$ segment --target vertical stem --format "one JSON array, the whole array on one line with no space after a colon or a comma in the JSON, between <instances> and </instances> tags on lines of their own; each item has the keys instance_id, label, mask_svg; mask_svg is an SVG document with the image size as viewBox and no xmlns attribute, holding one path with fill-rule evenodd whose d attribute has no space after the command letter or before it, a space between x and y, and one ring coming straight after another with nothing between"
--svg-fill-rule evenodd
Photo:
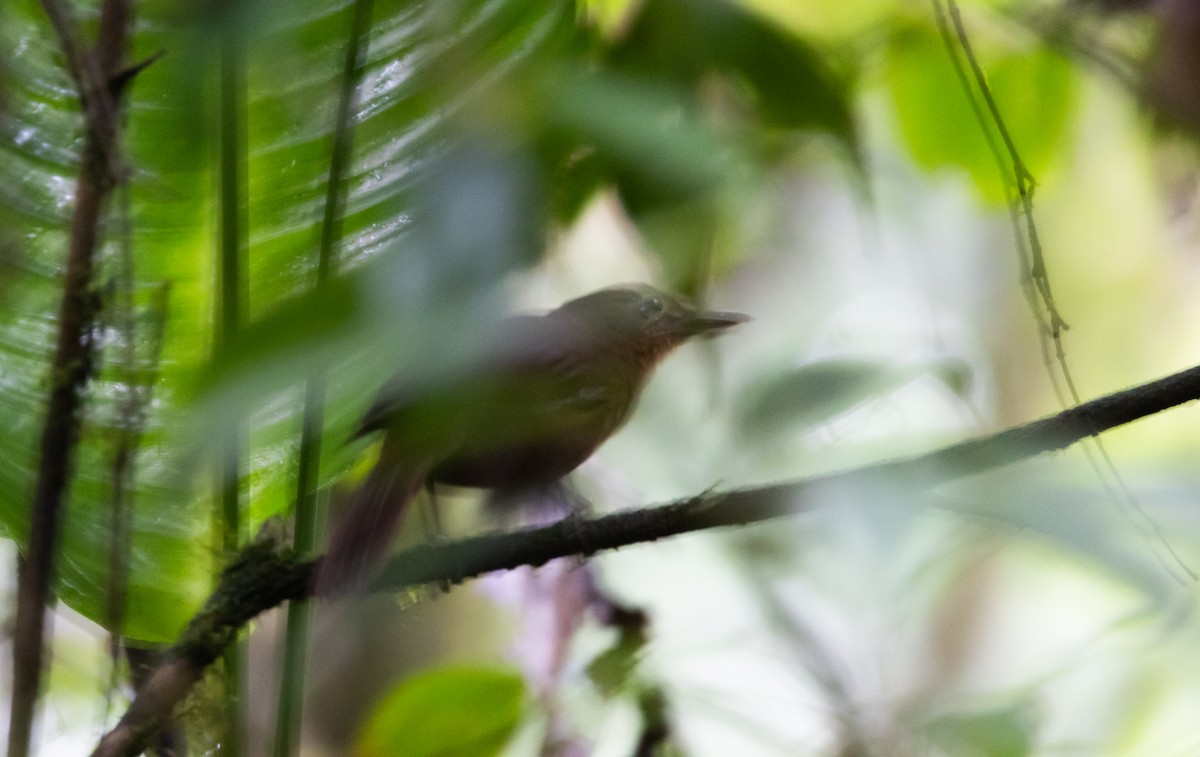
<instances>
[{"instance_id":1,"label":"vertical stem","mask_svg":"<svg viewBox=\"0 0 1200 757\"><path fill-rule=\"evenodd\" d=\"M218 301L216 305L215 343L218 350L228 344L240 326L243 258L245 231L242 221L244 205L244 169L243 122L245 99L243 50L236 24L230 17L222 26L219 54L219 200L220 216ZM218 554L222 564L236 553L242 532L240 505L240 472L244 432L236 425L230 425L219 451L218 503L214 513L220 540ZM227 691L227 736L223 747L231 756L239 754L243 743L242 694L244 651L239 644L229 646L224 656Z\"/></svg>"},{"instance_id":2,"label":"vertical stem","mask_svg":"<svg viewBox=\"0 0 1200 757\"><path fill-rule=\"evenodd\" d=\"M140 427L138 393L135 305L133 295L133 275L129 187L124 186L119 193L118 228L119 246L116 294L112 306L112 320L121 333L123 342L119 363L121 376L118 389L123 394L117 419L118 437L112 463L108 569L104 623L110 634L111 676L106 699L106 713L117 684L123 621L126 607L126 587L128 579L129 540L130 536L129 495L133 479L133 461Z\"/></svg>"},{"instance_id":3,"label":"vertical stem","mask_svg":"<svg viewBox=\"0 0 1200 757\"><path fill-rule=\"evenodd\" d=\"M307 602L293 602L288 607L282 658L280 690L277 705L275 740L273 751L274 757L289 757L297 748L302 719L308 628L311 609ZM320 441L323 419L324 380L315 375L309 381L306 388L304 423L302 431L297 474L297 494L294 541L295 550L301 554L310 554L315 546L318 472L320 456Z\"/></svg>"},{"instance_id":4,"label":"vertical stem","mask_svg":"<svg viewBox=\"0 0 1200 757\"><path fill-rule=\"evenodd\" d=\"M219 61L219 211L220 215L219 258L219 277L216 307L216 340L218 349L226 345L239 328L241 312L244 191L243 169L245 161L242 126L245 96L242 44L231 27L227 28L220 42ZM231 523L237 524L236 516ZM232 546L236 546L236 535Z\"/></svg>"},{"instance_id":5,"label":"vertical stem","mask_svg":"<svg viewBox=\"0 0 1200 757\"><path fill-rule=\"evenodd\" d=\"M168 307L169 283L160 285L151 304L148 315L147 354L139 356L136 347L138 332L133 294L132 250L126 249L122 255L120 319L125 341L121 372L125 393L120 409L119 432L112 470L112 516L110 530L108 583L104 622L111 635L110 655L113 667L109 695L116 689L120 651L123 645L122 630L127 608L130 551L132 547L133 519L132 506L137 452L140 445L155 382L157 377ZM140 370L137 364L139 357L146 362L147 370ZM121 211L128 223L128 208Z\"/></svg>"},{"instance_id":6,"label":"vertical stem","mask_svg":"<svg viewBox=\"0 0 1200 757\"><path fill-rule=\"evenodd\" d=\"M341 239L345 202L345 177L350 163L353 144L354 110L357 100L357 88L368 53L372 0L355 0L335 119L332 150L317 258L316 286L323 285L333 270L335 251ZM299 554L309 554L315 549L317 500L325 386L324 376L319 372L311 376L306 387L304 420L298 460L294 546ZM297 602L288 606L280 694L278 704L274 750L274 757L289 757L296 749L301 725L306 655L310 609L307 603Z\"/></svg>"},{"instance_id":7,"label":"vertical stem","mask_svg":"<svg viewBox=\"0 0 1200 757\"><path fill-rule=\"evenodd\" d=\"M8 757L24 757L29 754L36 703L40 693L48 620L44 610L52 600L51 584L60 537L61 516L77 441L83 388L89 379L92 358L91 327L95 307L92 301L91 280L98 225L107 191L93 179L101 169L96 165L95 150L86 148L81 165L81 177L77 186L65 283L59 314L59 332L52 370L52 385L42 437L37 481L26 550L18 558L17 612L13 634L13 692L11 704Z\"/></svg>"},{"instance_id":8,"label":"vertical stem","mask_svg":"<svg viewBox=\"0 0 1200 757\"><path fill-rule=\"evenodd\" d=\"M125 0L105 0L101 7L98 37L100 49L94 53L80 44L70 7L55 0L43 0L42 5L55 29L76 86L84 113L85 135L75 196L50 386L26 550L17 560L17 605L13 628L13 683L10 707L8 757L27 757L32 741L33 725L45 661L46 609L53 599L52 583L60 537L62 512L74 462L84 390L93 370L93 324L98 307L92 280L101 219L117 173L116 100L107 87L107 77L116 71L123 57L128 25L128 9Z\"/></svg>"},{"instance_id":9,"label":"vertical stem","mask_svg":"<svg viewBox=\"0 0 1200 757\"><path fill-rule=\"evenodd\" d=\"M331 272L334 260L334 249L341 239L345 200L345 176L350 164L354 132L354 109L357 104L358 84L367 58L369 47L369 31L373 5L372 0L355 0L350 33L343 70L334 130L330 169L327 186L318 256L317 285L323 284Z\"/></svg>"}]
</instances>

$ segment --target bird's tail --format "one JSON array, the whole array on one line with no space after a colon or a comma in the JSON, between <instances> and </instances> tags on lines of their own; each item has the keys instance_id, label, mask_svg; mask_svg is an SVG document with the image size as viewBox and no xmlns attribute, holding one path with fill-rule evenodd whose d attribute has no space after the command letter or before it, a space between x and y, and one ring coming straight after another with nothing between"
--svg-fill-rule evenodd
<instances>
[{"instance_id":1,"label":"bird's tail","mask_svg":"<svg viewBox=\"0 0 1200 757\"><path fill-rule=\"evenodd\" d=\"M358 489L353 494L349 505L338 519L329 538L326 554L321 560L313 584L314 593L319 596L341 596L363 589L381 567L383 560L400 528L409 504L418 492L425 477L425 466L402 464L382 457Z\"/></svg>"}]
</instances>

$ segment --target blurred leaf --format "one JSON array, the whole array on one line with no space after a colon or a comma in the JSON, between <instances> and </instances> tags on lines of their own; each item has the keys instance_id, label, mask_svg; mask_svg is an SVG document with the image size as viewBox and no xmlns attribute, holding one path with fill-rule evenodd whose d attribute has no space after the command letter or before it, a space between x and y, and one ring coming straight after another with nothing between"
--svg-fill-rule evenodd
<instances>
[{"instance_id":1,"label":"blurred leaf","mask_svg":"<svg viewBox=\"0 0 1200 757\"><path fill-rule=\"evenodd\" d=\"M477 668L441 668L412 677L389 693L371 715L359 740L355 753L364 757L486 757L500 752L520 721L525 695L523 679L515 672Z\"/></svg>"},{"instance_id":2,"label":"blurred leaf","mask_svg":"<svg viewBox=\"0 0 1200 757\"><path fill-rule=\"evenodd\" d=\"M968 484L956 485L949 490L957 500L953 507L960 512L1004 525L1027 536L1035 535L1041 542L1051 544L1059 555L1078 555L1104 571L1107 575L1138 592L1147 610L1169 607L1180 588L1176 582L1185 582L1176 549L1182 546L1174 532L1162 529L1154 512L1146 509L1145 492L1135 492L1136 502L1118 498L1118 491L1098 492L1093 486L1059 480L1033 467L1020 477L1004 476L1001 471L990 472Z\"/></svg>"},{"instance_id":3,"label":"blurred leaf","mask_svg":"<svg viewBox=\"0 0 1200 757\"><path fill-rule=\"evenodd\" d=\"M323 286L287 299L242 329L214 358L208 369L200 377L200 387L211 387L224 382L246 381L252 373L262 376L264 364L283 375L275 389L297 384L313 369L328 367L315 359L318 345L336 340L360 314L359 292L353 280L337 276Z\"/></svg>"},{"instance_id":4,"label":"blurred leaf","mask_svg":"<svg viewBox=\"0 0 1200 757\"><path fill-rule=\"evenodd\" d=\"M712 259L721 239L726 220L721 202L713 198L698 198L692 201L656 207L632 214L644 236L662 264L664 276L672 288L692 297L705 289L707 278L713 274ZM622 185L621 198L628 206L628 185Z\"/></svg>"},{"instance_id":5,"label":"blurred leaf","mask_svg":"<svg viewBox=\"0 0 1200 757\"><path fill-rule=\"evenodd\" d=\"M648 641L643 624L622 626L617 639L612 646L594 658L587 668L588 676L601 694L607 697L615 697L629 687L639 660Z\"/></svg>"},{"instance_id":6,"label":"blurred leaf","mask_svg":"<svg viewBox=\"0 0 1200 757\"><path fill-rule=\"evenodd\" d=\"M850 40L857 36L870 33L873 29L883 25L904 6L903 0L858 0L850 4L844 0L740 0L741 3L795 31L837 41Z\"/></svg>"},{"instance_id":7,"label":"blurred leaf","mask_svg":"<svg viewBox=\"0 0 1200 757\"><path fill-rule=\"evenodd\" d=\"M748 203L741 198L762 186L762 175L785 154L791 154L794 132L822 132L832 135L858 164L857 136L847 86L834 75L823 54L802 38L742 5L724 0L648 0L636 8L626 32L609 49L610 68L648 92L658 90L649 100L657 112L638 118L632 136L642 156L605 163L604 153L577 175L581 182L595 182L598 162L616 186L623 205L646 238L649 248L660 255L670 285L686 290L702 290L714 269L713 261L727 256L719 244ZM658 156L687 153L696 167L704 167L703 181L673 181L660 169ZM699 140L688 139L681 126L695 131L695 123L719 136L723 151L705 150ZM598 124L609 132L607 121L626 109L613 107ZM587 98L595 110L620 101ZM658 150L643 149L656 141Z\"/></svg>"},{"instance_id":8,"label":"blurred leaf","mask_svg":"<svg viewBox=\"0 0 1200 757\"><path fill-rule=\"evenodd\" d=\"M941 38L933 27L917 26L895 36L889 46L887 82L902 135L918 165L928 169L955 167L966 171L982 197L989 202L1004 202L1007 198L1003 180ZM1028 170L1037 176L1044 172L1060 150L1074 101L1075 78L1070 64L1042 44L994 49L973 39L973 47L981 60L993 95L1008 130ZM992 133L996 134L979 92L974 92ZM1012 163L997 134L996 141L1006 166ZM963 66L974 88L973 80L964 57Z\"/></svg>"},{"instance_id":9,"label":"blurred leaf","mask_svg":"<svg viewBox=\"0 0 1200 757\"><path fill-rule=\"evenodd\" d=\"M935 362L931 367L932 374L958 397L968 397L973 384L973 378L970 363L964 360L956 359L945 359Z\"/></svg>"},{"instance_id":10,"label":"blurred leaf","mask_svg":"<svg viewBox=\"0 0 1200 757\"><path fill-rule=\"evenodd\" d=\"M591 146L607 169L629 193L634 207L677 202L718 188L739 156L735 142L722 138L709 122L670 87L650 80L607 73L586 73L563 70L545 75L536 91L548 134L567 136L574 144Z\"/></svg>"},{"instance_id":11,"label":"blurred leaf","mask_svg":"<svg viewBox=\"0 0 1200 757\"><path fill-rule=\"evenodd\" d=\"M974 180L988 182L979 189L990 197L1004 189L992 157L941 39L930 29L922 28L897 36L889 50L887 81L899 121L900 131L918 164L926 168L953 166L966 169Z\"/></svg>"},{"instance_id":12,"label":"blurred leaf","mask_svg":"<svg viewBox=\"0 0 1200 757\"><path fill-rule=\"evenodd\" d=\"M774 26L753 14L739 15L741 23L734 29L724 29L724 36L731 44L726 57L726 66L745 80L756 94L758 106L768 123L789 129L811 129L828 132L852 147L855 142L855 131L845 86L836 80L818 51L807 42Z\"/></svg>"},{"instance_id":13,"label":"blurred leaf","mask_svg":"<svg viewBox=\"0 0 1200 757\"><path fill-rule=\"evenodd\" d=\"M605 161L593 147L577 143L560 143L543 148L543 161L551 167L549 177L548 204L552 218L567 226L577 219L594 195L610 181L611 171ZM562 150L560 156L552 153L556 150Z\"/></svg>"},{"instance_id":14,"label":"blurred leaf","mask_svg":"<svg viewBox=\"0 0 1200 757\"><path fill-rule=\"evenodd\" d=\"M972 713L955 713L942 715L929 722L925 728L928 737L944 754L959 757L1024 757L1032 753L1037 730L1037 723L1030 703L1024 702L1008 708Z\"/></svg>"},{"instance_id":15,"label":"blurred leaf","mask_svg":"<svg viewBox=\"0 0 1200 757\"><path fill-rule=\"evenodd\" d=\"M906 384L925 371L925 367L901 366L892 361L875 358L837 358L813 362L778 376L760 390L743 414L740 422L743 432L748 434L771 433L785 428L802 429L817 425L845 412L866 401L881 396Z\"/></svg>"},{"instance_id":16,"label":"blurred leaf","mask_svg":"<svg viewBox=\"0 0 1200 757\"><path fill-rule=\"evenodd\" d=\"M541 151L545 156L561 155L561 170L550 178L560 183L554 191L554 207L565 221L579 211L597 188L614 184L625 209L646 236L649 247L662 257L670 284L686 291L705 265L721 222L720 202L756 170L744 140L722 132L692 102L663 81L625 74L560 70L545 75L534 90L544 122Z\"/></svg>"},{"instance_id":17,"label":"blurred leaf","mask_svg":"<svg viewBox=\"0 0 1200 757\"><path fill-rule=\"evenodd\" d=\"M1047 169L1064 144L1069 118L1075 104L1076 77L1071 63L1043 43L1026 52L1007 55L997 60L987 68L988 80L997 98L1005 123L1027 167L1036 177Z\"/></svg>"},{"instance_id":18,"label":"blurred leaf","mask_svg":"<svg viewBox=\"0 0 1200 757\"><path fill-rule=\"evenodd\" d=\"M546 247L543 191L532 169L532 157L521 150L500 144L498 140L473 140L468 138L457 141L433 161L418 207L420 233L429 246L426 252L427 286L450 292L462 292L465 287L479 291L515 270L533 265L541 260Z\"/></svg>"},{"instance_id":19,"label":"blurred leaf","mask_svg":"<svg viewBox=\"0 0 1200 757\"><path fill-rule=\"evenodd\" d=\"M835 79L820 55L808 42L741 6L724 0L646 0L623 41L613 50L614 61L629 67L686 84L696 84L704 73L717 71L738 77L754 95L759 112L768 123L791 129L812 129L829 132L852 146L856 139L845 87Z\"/></svg>"}]
</instances>

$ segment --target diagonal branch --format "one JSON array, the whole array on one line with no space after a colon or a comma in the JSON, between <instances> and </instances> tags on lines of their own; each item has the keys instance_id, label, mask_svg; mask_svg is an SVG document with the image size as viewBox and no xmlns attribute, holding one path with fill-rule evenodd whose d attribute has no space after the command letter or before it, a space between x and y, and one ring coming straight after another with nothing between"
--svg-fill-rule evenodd
<instances>
[{"instance_id":1,"label":"diagonal branch","mask_svg":"<svg viewBox=\"0 0 1200 757\"><path fill-rule=\"evenodd\" d=\"M1068 446L1095 434L1200 398L1200 366L1094 400L1041 420L909 458L888 461L792 483L701 495L667 505L620 512L591 520L569 519L546 526L410 548L393 558L375 588L390 591L427 583L460 582L493 571L543 563L563 556L584 555L716 527L744 525L806 511L822 492L835 487L882 486L896 498ZM244 550L226 571L216 591L193 620L116 727L101 740L92 757L114 757L137 754L206 668L235 637L240 627L259 613L281 603L308 598L315 563L260 540Z\"/></svg>"}]
</instances>

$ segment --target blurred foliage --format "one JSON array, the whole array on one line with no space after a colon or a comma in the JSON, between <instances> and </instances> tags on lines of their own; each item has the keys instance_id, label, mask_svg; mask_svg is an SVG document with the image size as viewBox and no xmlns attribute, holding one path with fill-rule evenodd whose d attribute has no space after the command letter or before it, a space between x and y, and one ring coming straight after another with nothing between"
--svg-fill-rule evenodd
<instances>
[{"instance_id":1,"label":"blurred foliage","mask_svg":"<svg viewBox=\"0 0 1200 757\"><path fill-rule=\"evenodd\" d=\"M126 149L135 171L128 187L128 244L135 259L130 333L111 328L103 341L104 371L92 389L61 567L61 597L85 615L99 620L104 603L112 455L130 375L159 376L139 455L127 634L150 642L172 639L205 590L209 570L204 461L208 440L230 420L251 420L248 490L252 523L287 510L298 407L294 391L312 370L356 363L357 370L336 372L331 385L331 438L340 438L379 376L395 370L443 372L472 345L446 341L446 334L481 332L458 325L487 320L500 303L496 286L506 273L536 264L545 255L546 217L570 222L598 190L615 184L634 216L678 213L664 229L715 224L732 175L765 166L754 142L782 129L824 129L853 147L853 129L845 93L807 42L732 4L654 1L639 10L633 28L616 41L602 41L568 3L535 11L517 2L378 3L362 86L340 257L349 272L318 291L311 289L341 52L348 32L348 9L311 0L274 19L258 4L241 9L235 22L214 9L185 13L168 1L141 5L134 56L165 49L167 55L140 75L131 91ZM17 53L7 65L17 86L6 118L5 217L21 234L22 284L4 312L8 423L0 443L7 465L0 498L0 523L20 540L25 521L48 344L79 133L78 111L34 2L7 5L5 32ZM246 175L250 245L247 289L250 323L211 363L215 113L212 75L219 35L242 34L247 50ZM741 108L750 120L731 131L713 122L702 79L707 70L727 76L750 96ZM684 289L701 287L706 266L695 254L675 248L668 273ZM157 288L172 285L161 356L149 350ZM98 274L115 287L125 239L112 234ZM675 23L692 17L707 43L689 44ZM337 472L353 454L332 443L324 469ZM141 365L121 365L130 353Z\"/></svg>"},{"instance_id":2,"label":"blurred foliage","mask_svg":"<svg viewBox=\"0 0 1200 757\"><path fill-rule=\"evenodd\" d=\"M935 719L928 726L929 739L941 753L949 755L977 755L981 757L1023 757L1032 753L1036 724L1027 707L1014 708L977 713L962 713L948 714Z\"/></svg>"},{"instance_id":3,"label":"blurred foliage","mask_svg":"<svg viewBox=\"0 0 1200 757\"><path fill-rule=\"evenodd\" d=\"M964 377L961 363L947 362L927 365L905 366L889 358L877 357L841 357L812 362L771 377L768 383L751 391L740 420L741 426L748 439L788 430L793 431L810 429L839 416L870 400L882 398L920 376L933 374L958 394L965 394L970 381Z\"/></svg>"},{"instance_id":4,"label":"blurred foliage","mask_svg":"<svg viewBox=\"0 0 1200 757\"><path fill-rule=\"evenodd\" d=\"M356 754L366 757L435 757L439 755L461 755L465 757L487 757L499 753L519 723L525 699L524 682L517 672L484 669L444 668L413 676L399 685L379 703L360 738Z\"/></svg>"},{"instance_id":5,"label":"blurred foliage","mask_svg":"<svg viewBox=\"0 0 1200 757\"><path fill-rule=\"evenodd\" d=\"M346 441L382 377L401 370L415 383L451 377L490 336L498 314L542 285L556 302L591 278L568 272L568 239L606 212L612 227L581 266L602 269L622 244L633 248L642 273L695 298L741 291L757 321L729 344L719 372L709 350L666 364L628 432L606 449L645 500L830 468L939 442L1003 411L1045 410L1028 387L1041 357L981 342L1029 341L1008 301L1007 248L994 241L1008 195L995 126L976 112L929 5L886 0L609 0L540 4L509 0L376 0L358 105L337 276L316 289L315 260L351 5L315 0L270 4L139 2L132 59L166 52L131 84L124 142L130 177L113 202L96 282L105 303L100 374L90 387L59 567L59 597L83 617L102 624L108 606L116 458L121 445L136 439L128 597L122 633L150 643L173 640L212 583L213 439L234 420L249 429L244 486L251 530L291 511L304 379L325 372L329 391L321 485L333 486L363 452ZM896 697L894 718L867 735L854 732L860 697L879 707L887 684L862 671L878 649L915 649L932 657L929 689L968 677L963 626L977 620L966 535L936 518L918 528L914 508L878 492L834 493L813 526L756 531L734 555L791 588L816 629L803 671L775 665L763 677L819 679L778 722L825 721L794 737L808 744L884 742L893 726L947 754L1032 754L1053 717L1031 718L1022 696L934 707L912 691ZM0 9L0 190L0 492L0 530L18 544L25 542L81 133L79 107L37 0L9 0ZM1104 21L1067 2L962 2L973 47L1022 162L1045 183L1078 168L1079 143L1127 121L1088 111L1114 94L1097 63L1107 34L1145 41L1145 19ZM1143 514L1096 514L1099 495L1071 468L1069 482L1034 475L952 492L930 506L1031 538L1021 549L1092 567L1101 606L1124 591L1155 612L1172 606L1176 592L1143 551L1159 556L1160 529ZM612 700L636 690L645 722L691 704L688 674L730 685L720 665L679 676L669 660L640 680L650 648L682 627L719 660L735 620L761 611L716 570L730 554L683 546L668 559L619 582L626 592L650 591L648 574L672 590L651 599L654 635L622 638L594 656L593 681ZM526 713L521 681L508 673L457 669L406 681L381 704L363 735L363 754L432 754L440 744L495 754ZM236 33L246 51L247 322L213 355L219 41ZM723 700L713 709L765 740L754 720L776 710L741 713ZM1095 286L1104 312L1127 279L1120 270ZM697 616L672 626L672 602L691 603ZM803 634L779 612L770 630L793 639ZM1176 483L1154 501L1188 499L1193 485ZM1177 511L1164 530L1192 534L1196 525ZM944 175L974 194L947 202ZM737 398L731 412L712 411L716 394ZM1090 247L1077 269L1104 272ZM720 718L692 718L682 725L702 732ZM1135 731L1132 709L1108 726ZM847 673L821 655L853 657ZM1020 387L998 400L993 380ZM810 719L813 696L833 704ZM1163 62L1173 81L1189 71ZM918 295L885 299L906 285ZM91 25L96 6L78 8Z\"/></svg>"},{"instance_id":6,"label":"blurred foliage","mask_svg":"<svg viewBox=\"0 0 1200 757\"><path fill-rule=\"evenodd\" d=\"M1011 195L996 161L1008 166L1012 161L987 113L981 92L969 95L983 120L982 127L943 40L928 20L898 27L890 40L887 61L887 77L901 133L918 164L927 169L955 168L965 170L982 196L995 203L1007 202ZM1016 39L991 39L984 35L974 35L970 41L986 74L991 94L1004 118L1004 124L1028 169L1036 176L1044 176L1054 159L1060 156L1074 106L1075 73L1070 62L1030 34L1013 33ZM971 78L972 72L958 51L962 75Z\"/></svg>"},{"instance_id":7,"label":"blurred foliage","mask_svg":"<svg viewBox=\"0 0 1200 757\"><path fill-rule=\"evenodd\" d=\"M602 694L609 697L615 696L620 693L634 681L633 674L649 640L644 628L639 625L621 628L615 643L592 660L587 667L588 676Z\"/></svg>"}]
</instances>

